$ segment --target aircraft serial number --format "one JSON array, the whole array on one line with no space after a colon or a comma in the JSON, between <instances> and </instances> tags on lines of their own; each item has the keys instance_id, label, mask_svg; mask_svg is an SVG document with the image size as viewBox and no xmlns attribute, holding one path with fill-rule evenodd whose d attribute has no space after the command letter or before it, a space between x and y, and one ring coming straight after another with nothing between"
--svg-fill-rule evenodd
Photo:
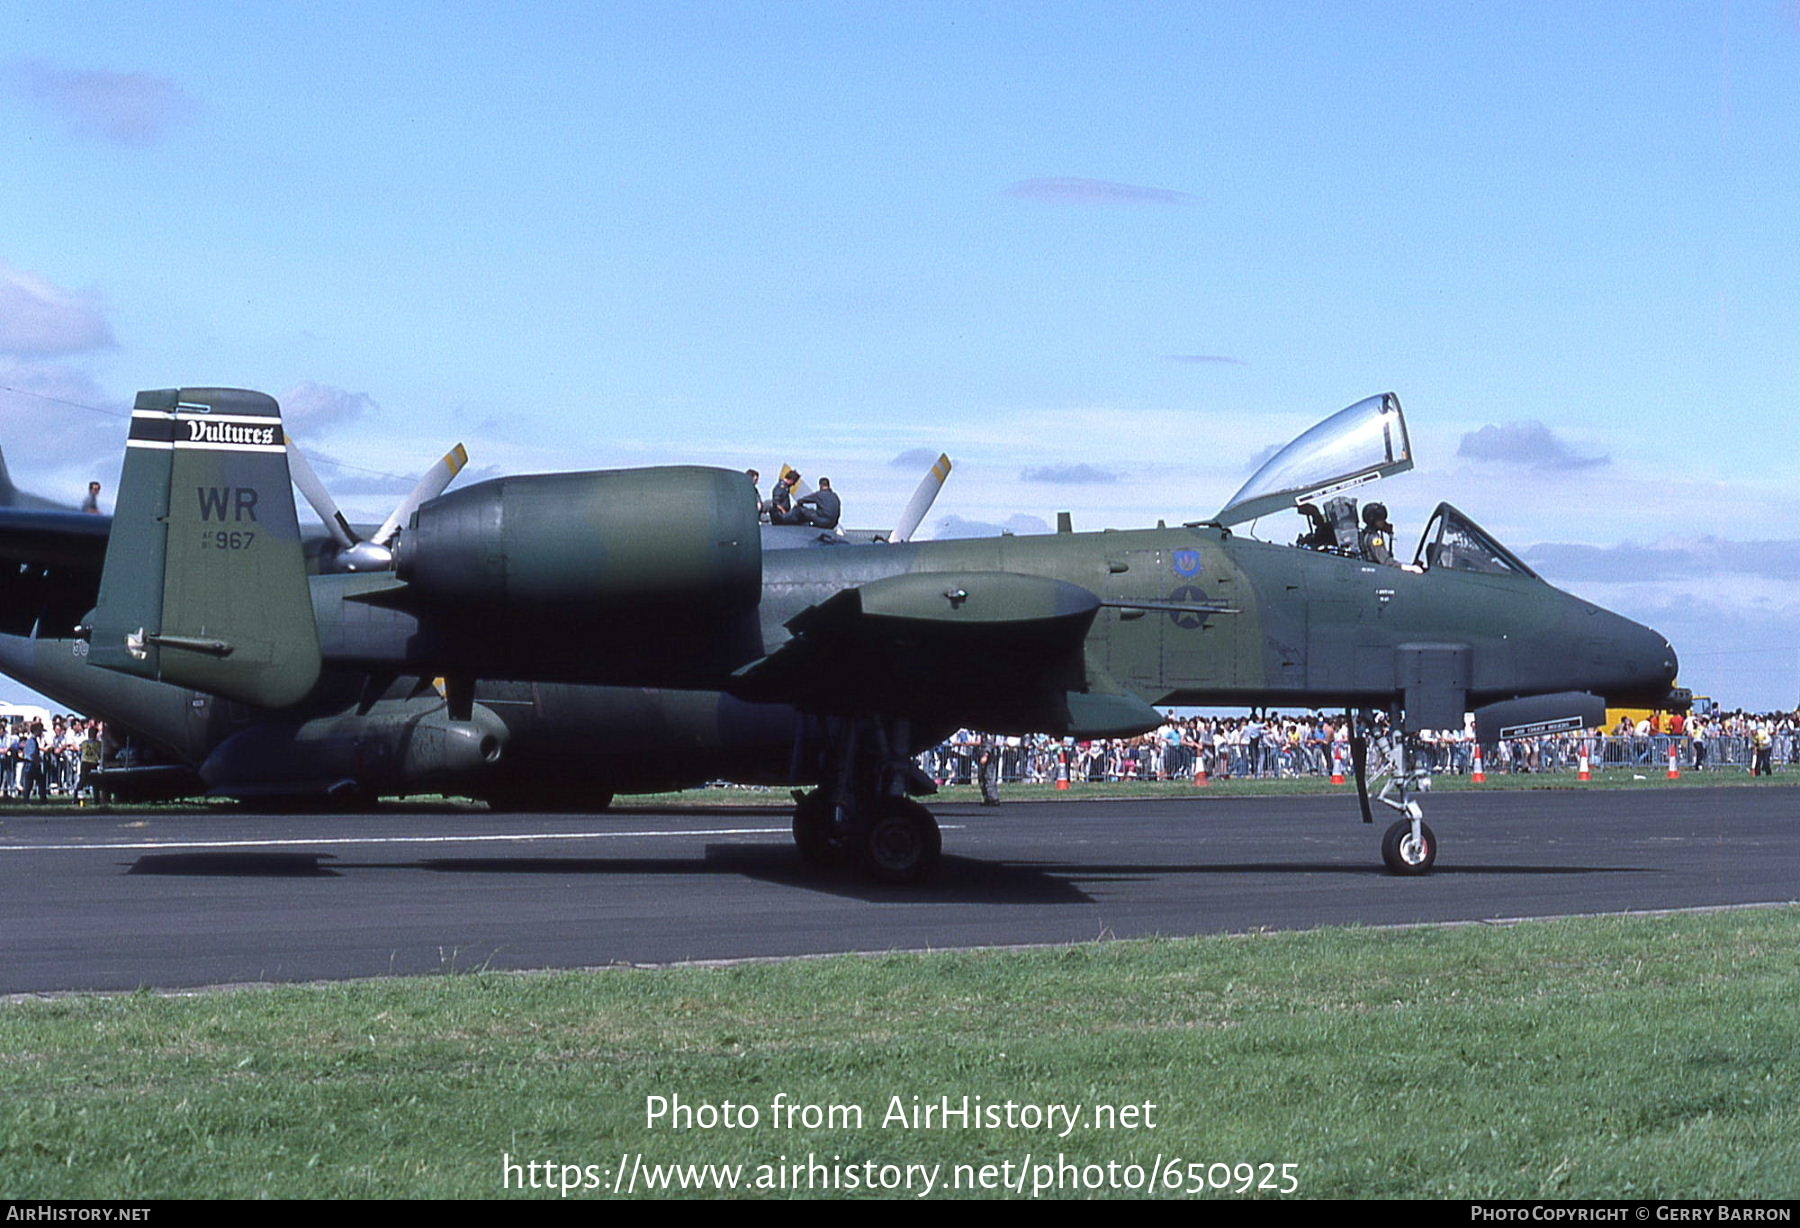
<instances>
[{"instance_id":1,"label":"aircraft serial number","mask_svg":"<svg viewBox=\"0 0 1800 1228\"><path fill-rule=\"evenodd\" d=\"M247 548L255 538L256 533L252 531L231 531L221 530L202 533L201 540L203 548L226 550L239 550Z\"/></svg>"}]
</instances>

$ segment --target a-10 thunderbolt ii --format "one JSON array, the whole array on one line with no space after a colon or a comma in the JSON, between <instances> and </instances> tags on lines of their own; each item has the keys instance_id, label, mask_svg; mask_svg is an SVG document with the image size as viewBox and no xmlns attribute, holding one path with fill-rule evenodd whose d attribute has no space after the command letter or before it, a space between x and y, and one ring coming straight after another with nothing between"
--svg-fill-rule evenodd
<instances>
[{"instance_id":1,"label":"a-10 thunderbolt ii","mask_svg":"<svg viewBox=\"0 0 1800 1228\"><path fill-rule=\"evenodd\" d=\"M1420 731L1461 727L1470 710L1482 741L1600 724L1605 705L1681 706L1673 648L1656 632L1553 588L1456 508L1439 505L1410 566L1397 565L1359 533L1352 487L1413 467L1404 417L1393 395L1372 397L1332 416L1277 453L1213 519L1157 529L920 542L874 541L758 525L756 493L743 473L691 466L501 477L428 499L366 541L338 525L338 541L308 548L297 523L290 457L275 399L251 391L193 388L139 394L111 528L71 527L67 513L0 512L0 558L18 558L16 585L39 584L42 608L29 635L0 637L0 668L54 697L155 738L215 792L246 796L310 786L387 793L442 789L528 803L729 778L816 785L796 802L794 838L809 859L847 858L878 879L909 882L928 875L942 847L935 819L914 797L933 791L911 757L958 727L1081 738L1134 735L1162 724L1156 705L1304 706L1387 713L1393 734L1382 801L1400 813L1382 844L1395 873L1425 873L1438 851L1417 799L1427 781L1412 752ZM1247 520L1304 506L1315 527L1300 546L1273 545L1233 531ZM104 567L92 612L81 613L80 567L104 533ZM1371 821L1364 719L1352 744L1364 820Z\"/></svg>"}]
</instances>

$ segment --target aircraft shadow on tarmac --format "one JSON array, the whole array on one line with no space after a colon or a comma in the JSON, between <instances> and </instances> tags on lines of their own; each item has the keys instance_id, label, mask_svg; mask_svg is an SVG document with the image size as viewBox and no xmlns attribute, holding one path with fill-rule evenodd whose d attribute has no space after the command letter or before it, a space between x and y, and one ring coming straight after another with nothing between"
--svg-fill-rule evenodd
<instances>
[{"instance_id":1,"label":"aircraft shadow on tarmac","mask_svg":"<svg viewBox=\"0 0 1800 1228\"><path fill-rule=\"evenodd\" d=\"M131 875L191 876L196 877L264 877L279 878L342 877L339 870L321 865L321 861L331 859L330 855L289 853L217 852L213 853L182 853L145 855L130 864L125 873Z\"/></svg>"},{"instance_id":2,"label":"aircraft shadow on tarmac","mask_svg":"<svg viewBox=\"0 0 1800 1228\"><path fill-rule=\"evenodd\" d=\"M143 855L128 867L127 874L203 877L339 878L358 871L418 870L436 874L628 877L729 875L870 902L940 904L1083 904L1095 902L1083 885L1180 876L1324 875L1359 878L1386 877L1381 867L1371 864L1329 863L1084 863L1049 861L990 861L948 856L931 882L914 886L870 884L848 868L807 866L792 848L782 845L708 844L702 858L489 857L437 858L394 862L340 861L330 854L238 852L229 851ZM1653 868L1615 866L1449 865L1436 867L1432 876L1547 876L1651 873Z\"/></svg>"},{"instance_id":3,"label":"aircraft shadow on tarmac","mask_svg":"<svg viewBox=\"0 0 1800 1228\"><path fill-rule=\"evenodd\" d=\"M627 877L730 875L872 902L894 903L1059 904L1093 902L1076 884L1055 874L1052 867L945 857L937 875L928 883L910 886L870 884L848 867L814 867L801 862L796 851L785 845L709 844L701 858L472 857L389 862L341 861L331 854L228 852L146 854L128 866L127 874L190 877L228 877L342 878L360 871L416 870L439 874Z\"/></svg>"}]
</instances>

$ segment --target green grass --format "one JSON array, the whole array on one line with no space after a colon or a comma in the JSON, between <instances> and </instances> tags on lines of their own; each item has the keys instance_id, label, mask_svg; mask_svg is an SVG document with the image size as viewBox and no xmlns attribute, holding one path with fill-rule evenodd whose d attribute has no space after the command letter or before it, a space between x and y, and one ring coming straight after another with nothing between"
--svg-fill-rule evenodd
<instances>
[{"instance_id":1,"label":"green grass","mask_svg":"<svg viewBox=\"0 0 1800 1228\"><path fill-rule=\"evenodd\" d=\"M807 1155L953 1166L1065 1155L1074 1162L1293 1163L1302 1196L1790 1198L1800 1193L1800 908L1698 915L1388 931L1352 929L1079 946L591 973L479 974L168 997L145 994L0 1003L0 1197L502 1196L501 1157L589 1165L611 1177L623 1152L654 1162L760 1163ZM890 1096L1078 1104L1154 1102L1156 1130L1080 1129L1063 1140L1035 1131L880 1129ZM678 1131L645 1127L647 1096L768 1106L779 1092L801 1104L862 1106L863 1129Z\"/></svg>"}]
</instances>

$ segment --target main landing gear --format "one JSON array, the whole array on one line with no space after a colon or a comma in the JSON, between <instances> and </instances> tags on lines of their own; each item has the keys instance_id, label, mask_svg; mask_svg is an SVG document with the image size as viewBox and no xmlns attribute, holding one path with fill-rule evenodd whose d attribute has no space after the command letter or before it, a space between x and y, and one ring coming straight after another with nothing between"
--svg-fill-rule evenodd
<instances>
[{"instance_id":1,"label":"main landing gear","mask_svg":"<svg viewBox=\"0 0 1800 1228\"><path fill-rule=\"evenodd\" d=\"M1400 713L1394 712L1390 727L1395 731L1382 749L1388 761L1379 775L1387 777L1376 800L1403 815L1388 828L1382 840L1382 860L1391 874L1416 877L1428 873L1435 861L1438 840L1424 821L1417 795L1430 791L1431 771L1420 764L1415 737L1401 731ZM1369 794L1368 756L1369 740L1361 725L1353 725L1352 756L1363 822L1373 823Z\"/></svg>"},{"instance_id":2,"label":"main landing gear","mask_svg":"<svg viewBox=\"0 0 1800 1228\"><path fill-rule=\"evenodd\" d=\"M795 795L794 840L803 860L815 866L847 862L877 882L900 884L918 883L931 876L941 857L941 833L932 812L906 794L934 794L937 786L904 755L908 743L906 722L870 717L828 719L826 765L821 787L809 793Z\"/></svg>"}]
</instances>

